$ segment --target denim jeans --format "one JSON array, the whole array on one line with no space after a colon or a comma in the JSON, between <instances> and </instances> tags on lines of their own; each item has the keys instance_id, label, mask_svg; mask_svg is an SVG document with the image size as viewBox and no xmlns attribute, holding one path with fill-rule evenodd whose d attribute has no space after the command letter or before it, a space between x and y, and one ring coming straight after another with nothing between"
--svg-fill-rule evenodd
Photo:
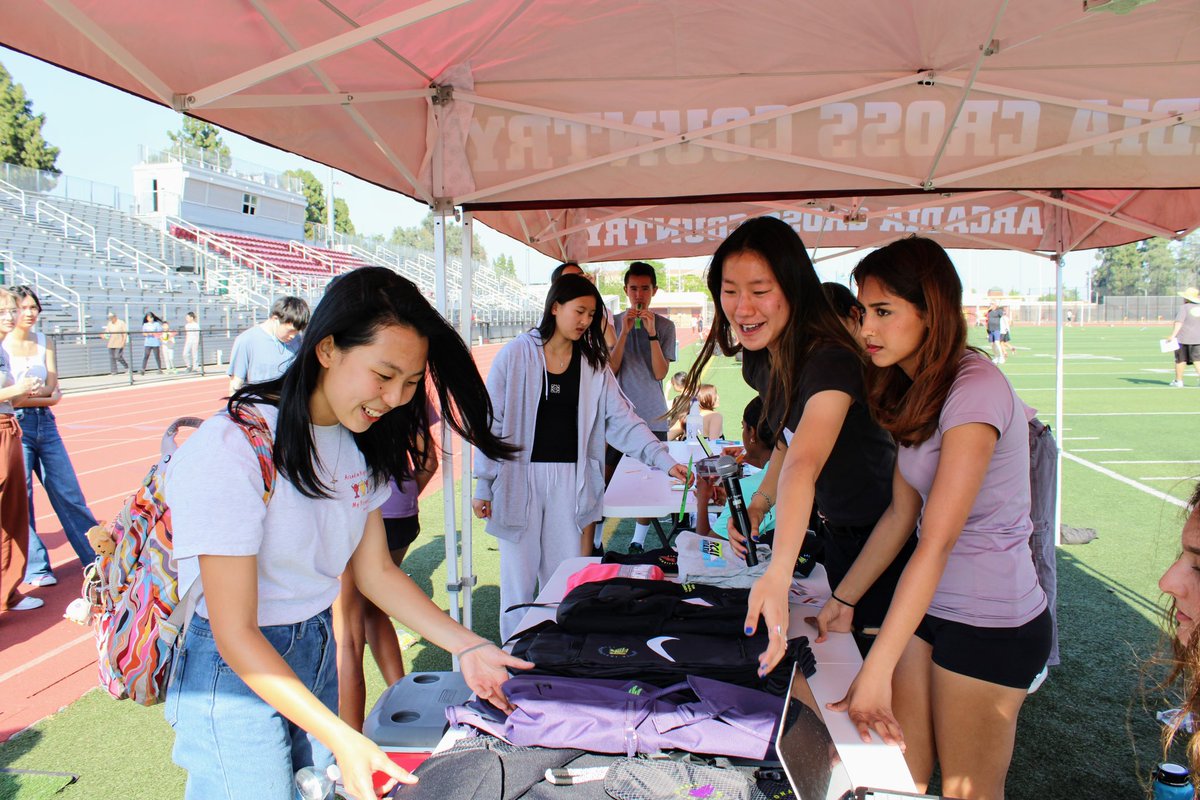
<instances>
[{"instance_id":1,"label":"denim jeans","mask_svg":"<svg viewBox=\"0 0 1200 800\"><path fill-rule=\"evenodd\" d=\"M32 475L36 474L42 485L73 549L84 565L92 562L96 555L87 538L87 531L98 523L87 505L73 467L58 430L52 410L48 407L17 409L16 414L21 426L28 495L29 521L29 543L26 581L52 573L48 552L36 532Z\"/></svg>"},{"instance_id":2,"label":"denim jeans","mask_svg":"<svg viewBox=\"0 0 1200 800\"><path fill-rule=\"evenodd\" d=\"M323 770L333 762L333 755L324 745L276 711L249 688L219 654L208 619L195 615L172 665L172 676L164 706L165 719L175 730L173 761L188 772L185 800L242 800L293 800L299 796L294 787L294 772L308 765ZM261 627L264 636L301 680L332 712L337 713L338 695L335 642L333 638L331 613L328 609L298 624Z\"/></svg>"}]
</instances>

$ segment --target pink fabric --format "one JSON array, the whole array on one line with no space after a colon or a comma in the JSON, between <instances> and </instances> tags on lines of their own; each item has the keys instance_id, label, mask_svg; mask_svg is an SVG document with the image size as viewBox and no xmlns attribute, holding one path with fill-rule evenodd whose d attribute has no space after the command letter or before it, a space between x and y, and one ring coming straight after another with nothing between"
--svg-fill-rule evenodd
<instances>
[{"instance_id":1,"label":"pink fabric","mask_svg":"<svg viewBox=\"0 0 1200 800\"><path fill-rule=\"evenodd\" d=\"M652 565L626 565L611 563L599 563L588 565L570 576L567 581L567 593L580 585L589 582L606 581L613 578L622 577L636 578L644 580L664 580L664 574L659 567Z\"/></svg>"}]
</instances>

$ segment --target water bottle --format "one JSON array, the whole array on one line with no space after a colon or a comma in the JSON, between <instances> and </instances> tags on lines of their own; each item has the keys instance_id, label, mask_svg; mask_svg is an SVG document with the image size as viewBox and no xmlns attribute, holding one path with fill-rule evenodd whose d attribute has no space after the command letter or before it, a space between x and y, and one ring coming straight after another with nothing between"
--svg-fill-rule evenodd
<instances>
[{"instance_id":1,"label":"water bottle","mask_svg":"<svg viewBox=\"0 0 1200 800\"><path fill-rule=\"evenodd\" d=\"M697 441L702 432L703 422L698 399L693 399L690 405L690 409L685 419L686 433L686 439L689 443Z\"/></svg>"},{"instance_id":2,"label":"water bottle","mask_svg":"<svg viewBox=\"0 0 1200 800\"><path fill-rule=\"evenodd\" d=\"M1153 800L1192 800L1194 796L1189 770L1185 767L1175 763L1165 762L1158 766L1154 773L1153 792Z\"/></svg>"},{"instance_id":3,"label":"water bottle","mask_svg":"<svg viewBox=\"0 0 1200 800\"><path fill-rule=\"evenodd\" d=\"M326 800L333 797L334 782L327 773L312 766L308 766L300 769L295 776L295 784L302 800Z\"/></svg>"},{"instance_id":4,"label":"water bottle","mask_svg":"<svg viewBox=\"0 0 1200 800\"><path fill-rule=\"evenodd\" d=\"M642 327L641 320L640 316L634 319L633 326L635 330L640 330ZM636 310L642 310L642 304L636 304Z\"/></svg>"}]
</instances>

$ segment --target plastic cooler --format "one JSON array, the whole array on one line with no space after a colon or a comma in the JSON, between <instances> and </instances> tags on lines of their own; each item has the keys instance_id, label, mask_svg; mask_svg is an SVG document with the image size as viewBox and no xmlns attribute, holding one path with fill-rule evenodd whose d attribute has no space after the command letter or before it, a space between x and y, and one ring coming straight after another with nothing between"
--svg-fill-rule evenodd
<instances>
[{"instance_id":1,"label":"plastic cooler","mask_svg":"<svg viewBox=\"0 0 1200 800\"><path fill-rule=\"evenodd\" d=\"M420 672L407 675L384 691L364 722L363 733L382 748L398 765L410 770L426 758L438 744L448 727L445 712L445 707L466 702L472 695L461 674L456 672Z\"/></svg>"}]
</instances>

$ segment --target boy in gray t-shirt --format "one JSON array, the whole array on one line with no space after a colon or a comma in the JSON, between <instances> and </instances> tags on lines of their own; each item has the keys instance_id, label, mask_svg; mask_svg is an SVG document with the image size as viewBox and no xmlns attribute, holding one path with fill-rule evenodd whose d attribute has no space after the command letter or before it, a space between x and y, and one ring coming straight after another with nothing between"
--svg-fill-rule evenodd
<instances>
[{"instance_id":1,"label":"boy in gray t-shirt","mask_svg":"<svg viewBox=\"0 0 1200 800\"><path fill-rule=\"evenodd\" d=\"M662 382L667 377L670 362L676 359L675 325L664 316L653 313L648 306L658 290L654 268L643 262L632 262L624 277L624 289L631 306L627 311L615 317L616 344L612 349L610 365L622 390L633 405L636 413L660 439L665 441L669 423L666 417L667 407ZM638 518L630 548L631 552L640 552L643 548L650 520L646 518ZM610 478L622 453L609 447L606 459L606 483Z\"/></svg>"}]
</instances>

